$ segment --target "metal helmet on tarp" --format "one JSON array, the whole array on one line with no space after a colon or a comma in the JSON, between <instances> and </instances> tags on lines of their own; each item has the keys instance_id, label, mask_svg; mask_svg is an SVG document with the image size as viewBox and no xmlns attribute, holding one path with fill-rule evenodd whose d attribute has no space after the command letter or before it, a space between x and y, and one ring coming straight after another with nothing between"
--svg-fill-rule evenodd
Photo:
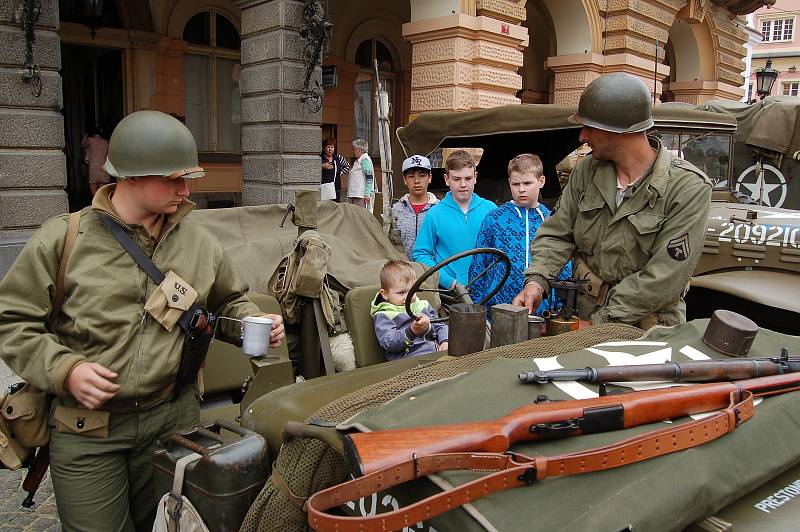
<instances>
[{"instance_id":1,"label":"metal helmet on tarp","mask_svg":"<svg viewBox=\"0 0 800 532\"><path fill-rule=\"evenodd\" d=\"M572 116L572 120L578 124L616 133L633 133L647 130L653 125L652 112L653 106L651 94L643 82L638 78L630 74L620 72L608 74L600 77L589 84L583 92L580 99L577 113Z\"/></svg>"},{"instance_id":2,"label":"metal helmet on tarp","mask_svg":"<svg viewBox=\"0 0 800 532\"><path fill-rule=\"evenodd\" d=\"M186 126L174 117L158 111L145 110L135 112L122 119L114 130L110 139L107 159L103 167L110 175L119 178L156 175L171 179L182 178L197 178L205 175L203 168L199 167L196 143L192 134Z\"/></svg>"}]
</instances>

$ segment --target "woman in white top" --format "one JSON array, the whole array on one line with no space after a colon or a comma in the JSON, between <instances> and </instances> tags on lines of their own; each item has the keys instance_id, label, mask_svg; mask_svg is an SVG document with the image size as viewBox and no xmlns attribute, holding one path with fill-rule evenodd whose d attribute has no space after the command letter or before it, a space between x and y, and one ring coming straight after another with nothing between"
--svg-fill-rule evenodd
<instances>
[{"instance_id":1,"label":"woman in white top","mask_svg":"<svg viewBox=\"0 0 800 532\"><path fill-rule=\"evenodd\" d=\"M351 168L348 183L347 197L350 203L363 207L371 206L372 202L374 182L374 168L371 160L368 154L368 145L366 141L357 137L352 143L353 148L356 159Z\"/></svg>"}]
</instances>

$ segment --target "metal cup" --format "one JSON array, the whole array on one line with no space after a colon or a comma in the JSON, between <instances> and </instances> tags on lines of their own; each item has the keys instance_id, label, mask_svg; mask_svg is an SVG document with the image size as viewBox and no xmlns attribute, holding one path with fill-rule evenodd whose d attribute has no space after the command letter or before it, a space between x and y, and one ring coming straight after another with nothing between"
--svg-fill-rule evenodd
<instances>
[{"instance_id":1,"label":"metal cup","mask_svg":"<svg viewBox=\"0 0 800 532\"><path fill-rule=\"evenodd\" d=\"M544 318L532 314L528 316L528 339L539 338L542 334L542 329L545 322Z\"/></svg>"},{"instance_id":2,"label":"metal cup","mask_svg":"<svg viewBox=\"0 0 800 532\"><path fill-rule=\"evenodd\" d=\"M252 357L262 357L268 355L270 336L273 323L271 319L261 316L251 316L242 319L242 350L245 355Z\"/></svg>"}]
</instances>

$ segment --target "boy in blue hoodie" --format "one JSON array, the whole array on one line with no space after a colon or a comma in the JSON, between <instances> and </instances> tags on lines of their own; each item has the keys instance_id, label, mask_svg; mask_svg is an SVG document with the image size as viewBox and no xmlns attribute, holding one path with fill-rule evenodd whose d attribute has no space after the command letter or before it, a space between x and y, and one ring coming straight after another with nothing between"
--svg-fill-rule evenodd
<instances>
[{"instance_id":1,"label":"boy in blue hoodie","mask_svg":"<svg viewBox=\"0 0 800 532\"><path fill-rule=\"evenodd\" d=\"M495 208L495 204L478 196L474 191L477 176L474 160L470 154L463 150L456 150L447 157L446 164L445 182L450 189L443 200L431 207L420 227L413 254L413 260L429 267L453 255L475 247L476 238L484 217ZM457 283L467 285L471 257L466 257L448 265L439 271L440 287L451 290Z\"/></svg>"},{"instance_id":2,"label":"boy in blue hoodie","mask_svg":"<svg viewBox=\"0 0 800 532\"><path fill-rule=\"evenodd\" d=\"M511 260L511 274L501 290L486 303L487 306L511 302L522 289L524 281L524 272L530 262L530 245L539 226L551 213L547 207L539 203L539 192L545 181L542 162L537 155L526 153L514 157L508 164L508 178L512 196L512 200L500 206L485 217L477 237L475 247L492 247L505 251ZM505 269L499 264L487 272L469 287L473 301L480 301L500 280ZM469 273L470 278L474 278L493 262L494 258L490 254L473 255ZM559 277L567 280L572 274L571 262L567 262ZM546 298L535 311L539 315L550 307Z\"/></svg>"},{"instance_id":3,"label":"boy in blue hoodie","mask_svg":"<svg viewBox=\"0 0 800 532\"><path fill-rule=\"evenodd\" d=\"M405 302L409 290L416 280L416 275L410 262L398 260L389 260L383 267L380 273L381 288L372 302L371 311L377 340L384 350L387 360L392 360L446 350L448 346L448 326L444 323L431 324L430 320L438 316L427 301L415 297L411 305L412 310L419 318L415 321L406 313Z\"/></svg>"}]
</instances>

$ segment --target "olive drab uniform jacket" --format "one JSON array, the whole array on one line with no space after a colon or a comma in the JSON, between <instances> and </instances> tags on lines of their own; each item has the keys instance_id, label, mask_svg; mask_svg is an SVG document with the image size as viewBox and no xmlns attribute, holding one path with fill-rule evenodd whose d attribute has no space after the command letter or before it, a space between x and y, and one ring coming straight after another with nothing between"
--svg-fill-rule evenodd
<instances>
[{"instance_id":1,"label":"olive drab uniform jacket","mask_svg":"<svg viewBox=\"0 0 800 532\"><path fill-rule=\"evenodd\" d=\"M574 258L575 276L587 280L578 296L579 316L596 324L610 321L634 324L647 328L655 324L674 325L685 321L685 304L683 300L690 277L701 256L711 197L711 183L703 173L690 163L672 155L655 139L649 138L658 153L651 172L634 183L628 195L617 208L617 178L614 163L586 157L572 174L559 201L555 214L542 223L533 242L531 266L526 270L526 280L536 280L549 292L548 278L555 278L568 259Z\"/></svg>"},{"instance_id":2,"label":"olive drab uniform jacket","mask_svg":"<svg viewBox=\"0 0 800 532\"><path fill-rule=\"evenodd\" d=\"M174 382L181 356L184 334L178 325L169 332L144 311L144 304L157 287L127 253L101 221L99 213L107 213L119 220L108 198L116 186L108 184L96 194L92 206L81 212L80 230L66 269L62 310L54 320L51 333L47 326L55 290L59 260L66 236L68 214L48 220L30 239L0 284L0 354L13 371L39 388L66 398L65 381L74 366L84 360L100 364L119 374L116 382L122 386L112 402L127 402L132 409L145 409L165 400ZM165 219L159 240L152 239L143 226L124 226L164 274L174 271L199 293L196 303L222 315L238 318L262 313L246 296L247 284L236 275L219 242L205 227L184 218L195 205L184 198L177 211Z\"/></svg>"}]
</instances>

